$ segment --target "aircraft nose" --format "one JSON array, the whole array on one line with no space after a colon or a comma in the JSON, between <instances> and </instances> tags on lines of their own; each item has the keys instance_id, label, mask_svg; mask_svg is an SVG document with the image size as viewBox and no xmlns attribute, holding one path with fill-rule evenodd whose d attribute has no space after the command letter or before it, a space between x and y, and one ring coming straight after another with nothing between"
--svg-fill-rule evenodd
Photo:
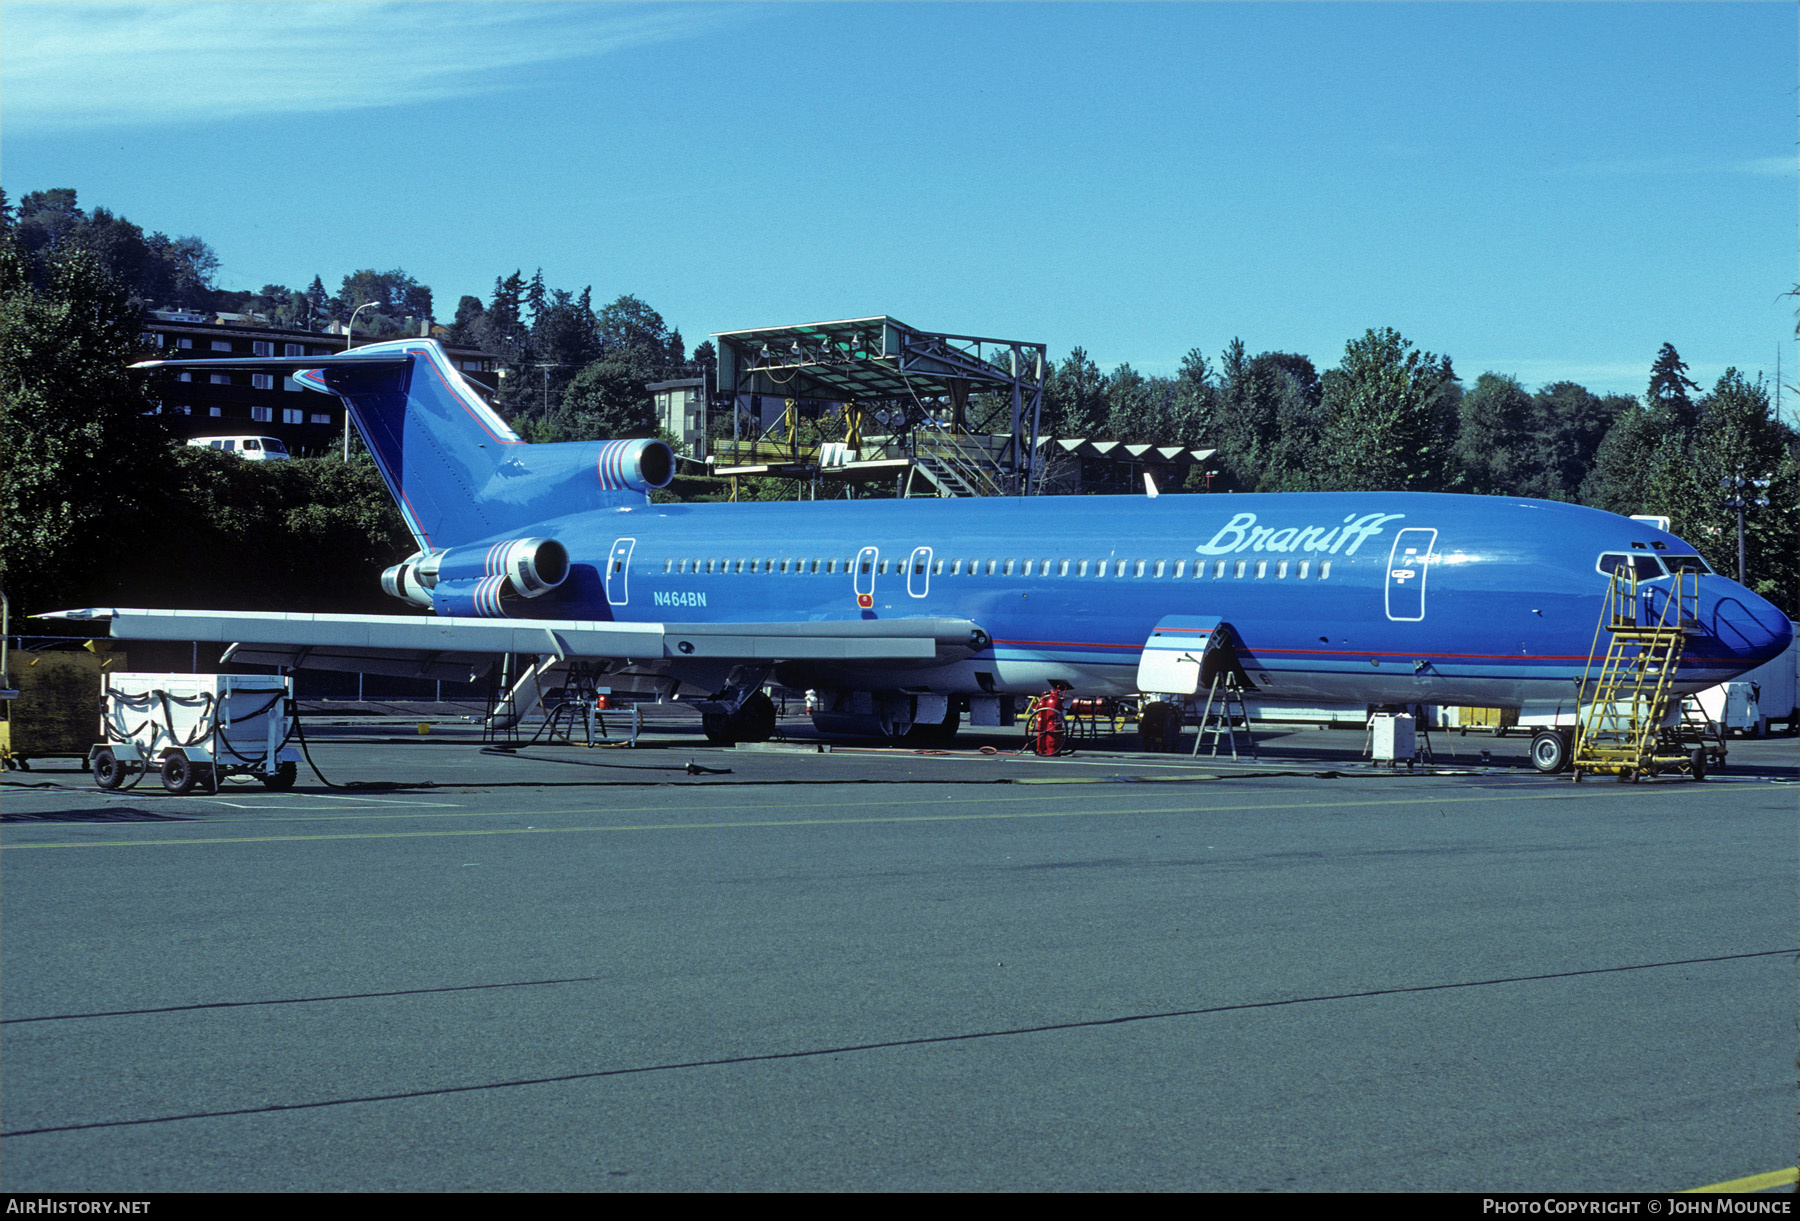
<instances>
[{"instance_id":1,"label":"aircraft nose","mask_svg":"<svg viewBox=\"0 0 1800 1221\"><path fill-rule=\"evenodd\" d=\"M1781 610L1765 599L1734 582L1726 581L1713 604L1712 625L1713 635L1734 655L1756 665L1769 661L1785 652L1793 638L1793 625Z\"/></svg>"}]
</instances>

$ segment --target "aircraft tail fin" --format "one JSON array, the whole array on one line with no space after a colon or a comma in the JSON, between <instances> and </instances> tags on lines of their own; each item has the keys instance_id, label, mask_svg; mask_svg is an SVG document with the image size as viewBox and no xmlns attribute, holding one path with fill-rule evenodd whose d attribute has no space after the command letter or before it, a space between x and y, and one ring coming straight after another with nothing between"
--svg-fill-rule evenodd
<instances>
[{"instance_id":1,"label":"aircraft tail fin","mask_svg":"<svg viewBox=\"0 0 1800 1221\"><path fill-rule=\"evenodd\" d=\"M283 371L310 389L335 394L344 402L412 533L426 552L524 530L570 513L646 502L649 490L667 485L674 472L674 456L665 443L653 440L590 441L535 445L525 443L471 387L433 339L407 339L366 345L336 356L146 362L143 367L165 365Z\"/></svg>"}]
</instances>

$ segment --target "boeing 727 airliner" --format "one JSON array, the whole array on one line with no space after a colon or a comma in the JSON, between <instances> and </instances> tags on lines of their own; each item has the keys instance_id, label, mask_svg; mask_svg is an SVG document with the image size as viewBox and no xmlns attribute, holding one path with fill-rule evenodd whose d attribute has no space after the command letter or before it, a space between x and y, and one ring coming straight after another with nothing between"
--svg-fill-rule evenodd
<instances>
[{"instance_id":1,"label":"boeing 727 airliner","mask_svg":"<svg viewBox=\"0 0 1800 1221\"><path fill-rule=\"evenodd\" d=\"M774 727L765 683L818 689L820 729L945 739L961 721L998 725L1013 697L1065 683L1078 694L1195 693L1213 657L1224 656L1261 697L1322 702L1572 708L1610 572L1628 568L1650 595L1696 572L1699 607L1675 686L1684 693L1718 683L1782 653L1792 628L1777 607L1709 568L1687 542L1639 521L1573 505L1530 500L1400 492L653 505L648 493L673 477L673 454L657 440L526 444L475 394L432 340L400 340L329 357L181 361L181 367L284 373L344 401L420 547L382 577L388 592L436 613L432 616L289 615L98 608L65 615L109 620L115 638L232 641L237 661L471 679L504 653L541 659L520 683L580 660L603 666L615 687L695 701L716 739L757 740Z\"/></svg>"}]
</instances>

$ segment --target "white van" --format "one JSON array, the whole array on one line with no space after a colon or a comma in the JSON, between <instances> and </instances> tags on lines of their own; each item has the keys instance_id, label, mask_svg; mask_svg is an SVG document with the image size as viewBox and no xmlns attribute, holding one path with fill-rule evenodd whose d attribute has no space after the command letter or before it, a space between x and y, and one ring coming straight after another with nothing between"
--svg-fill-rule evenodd
<instances>
[{"instance_id":1,"label":"white van","mask_svg":"<svg viewBox=\"0 0 1800 1221\"><path fill-rule=\"evenodd\" d=\"M291 457L282 440L266 436L191 437L186 444L191 446L209 448L235 454L249 460L284 460Z\"/></svg>"}]
</instances>

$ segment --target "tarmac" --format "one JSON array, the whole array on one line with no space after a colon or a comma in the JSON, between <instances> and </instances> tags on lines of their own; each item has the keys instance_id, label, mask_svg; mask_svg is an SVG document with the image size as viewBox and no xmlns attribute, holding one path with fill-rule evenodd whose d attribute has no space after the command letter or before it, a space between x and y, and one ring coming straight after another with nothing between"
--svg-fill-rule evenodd
<instances>
[{"instance_id":1,"label":"tarmac","mask_svg":"<svg viewBox=\"0 0 1800 1221\"><path fill-rule=\"evenodd\" d=\"M13 1192L619 1190L1675 1191L1781 1170L1797 1163L1796 739L1734 741L1725 773L1622 784L1533 773L1523 737L1433 735L1434 761L1407 770L1370 765L1358 731L1259 731L1255 758L1141 754L1108 737L1051 760L1022 753L1018 732L965 733L943 753L821 743L797 717L762 748L707 746L691 711L656 707L636 748L547 743L485 747L474 724L442 707L311 707L304 721L312 768L286 793L234 781L216 795L169 796L156 781L105 794L68 762L43 761L0 782L1 1189Z\"/></svg>"}]
</instances>

